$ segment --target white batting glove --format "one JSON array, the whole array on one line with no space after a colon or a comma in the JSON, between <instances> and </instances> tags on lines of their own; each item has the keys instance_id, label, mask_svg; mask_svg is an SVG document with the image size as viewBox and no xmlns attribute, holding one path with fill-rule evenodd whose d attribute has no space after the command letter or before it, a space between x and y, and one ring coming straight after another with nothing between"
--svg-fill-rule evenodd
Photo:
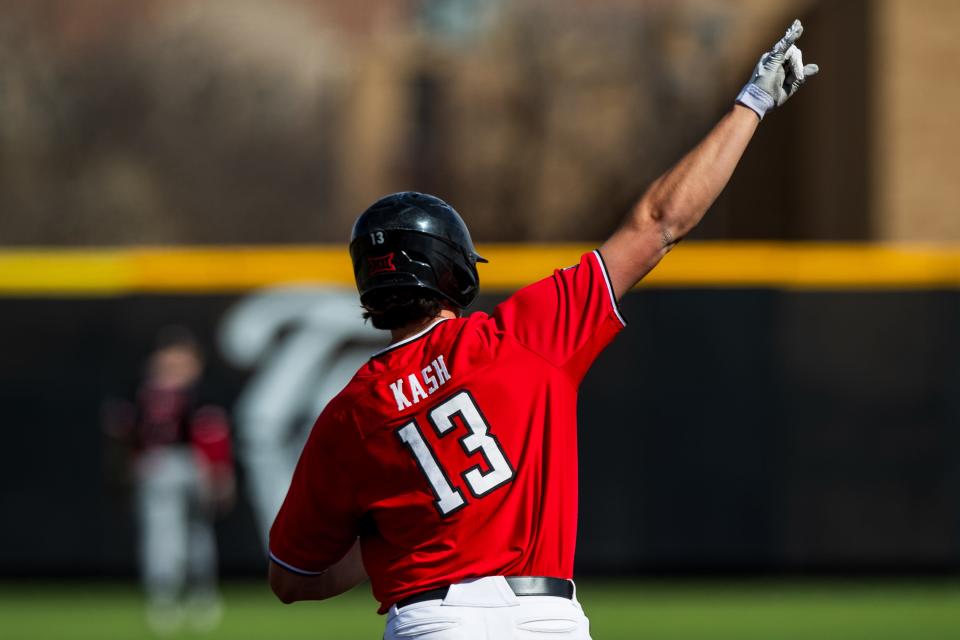
<instances>
[{"instance_id":1,"label":"white batting glove","mask_svg":"<svg viewBox=\"0 0 960 640\"><path fill-rule=\"evenodd\" d=\"M800 38L803 32L803 26L799 20L795 20L781 40L767 53L762 56L750 81L746 84L737 98L736 102L753 110L762 119L767 112L783 104L799 90L806 80L819 72L819 67L815 64L804 65L801 50L795 46L795 42Z\"/></svg>"}]
</instances>

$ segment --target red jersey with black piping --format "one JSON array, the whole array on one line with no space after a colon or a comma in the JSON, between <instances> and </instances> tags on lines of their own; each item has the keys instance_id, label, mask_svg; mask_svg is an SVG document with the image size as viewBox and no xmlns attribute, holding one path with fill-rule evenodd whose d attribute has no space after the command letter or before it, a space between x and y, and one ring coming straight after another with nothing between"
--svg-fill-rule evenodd
<instances>
[{"instance_id":1,"label":"red jersey with black piping","mask_svg":"<svg viewBox=\"0 0 960 640\"><path fill-rule=\"evenodd\" d=\"M422 332L373 355L319 417L304 448L287 496L270 533L270 558L289 570L308 575L321 572L340 559L359 536L364 563L383 614L390 605L418 592L481 576L526 575L572 578L578 507L576 411L578 385L595 358L624 326L600 253L596 251L584 255L579 263L518 291L488 314L478 312L464 318L440 320Z\"/></svg>"}]
</instances>

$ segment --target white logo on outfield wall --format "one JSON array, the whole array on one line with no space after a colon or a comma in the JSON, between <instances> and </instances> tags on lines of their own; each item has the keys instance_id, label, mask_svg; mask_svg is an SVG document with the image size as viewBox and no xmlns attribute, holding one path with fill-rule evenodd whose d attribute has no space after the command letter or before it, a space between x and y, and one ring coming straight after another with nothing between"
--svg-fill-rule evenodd
<instances>
[{"instance_id":1,"label":"white logo on outfield wall","mask_svg":"<svg viewBox=\"0 0 960 640\"><path fill-rule=\"evenodd\" d=\"M247 296L228 311L221 324L219 334L221 350L228 361L242 369L252 369L253 373L240 395L235 409L237 454L246 471L248 491L264 540L288 488L297 459L316 416L375 350L386 343L386 335L363 322L356 292L352 290L306 287L293 287L266 290Z\"/></svg>"}]
</instances>

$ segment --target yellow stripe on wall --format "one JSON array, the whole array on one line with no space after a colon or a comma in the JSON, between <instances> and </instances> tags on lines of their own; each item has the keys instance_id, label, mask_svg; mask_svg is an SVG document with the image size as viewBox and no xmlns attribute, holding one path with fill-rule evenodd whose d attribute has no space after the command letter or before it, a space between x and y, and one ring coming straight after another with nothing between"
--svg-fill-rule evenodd
<instances>
[{"instance_id":1,"label":"yellow stripe on wall","mask_svg":"<svg viewBox=\"0 0 960 640\"><path fill-rule=\"evenodd\" d=\"M99 295L120 294L133 290L135 286L128 269L129 253L118 250L0 250L0 295L41 295L45 294L68 295Z\"/></svg>"},{"instance_id":2,"label":"yellow stripe on wall","mask_svg":"<svg viewBox=\"0 0 960 640\"><path fill-rule=\"evenodd\" d=\"M329 284L353 287L352 269L344 246L221 246L213 247L150 247L115 249L0 249L0 296L105 296L138 293L229 293L276 285ZM669 288L720 287L828 290L869 289L960 289L960 246L921 246L801 243L691 243L680 244L640 286ZM553 269L575 264L593 245L486 245L479 250L491 263L479 266L484 291L513 290L550 274Z\"/></svg>"}]
</instances>

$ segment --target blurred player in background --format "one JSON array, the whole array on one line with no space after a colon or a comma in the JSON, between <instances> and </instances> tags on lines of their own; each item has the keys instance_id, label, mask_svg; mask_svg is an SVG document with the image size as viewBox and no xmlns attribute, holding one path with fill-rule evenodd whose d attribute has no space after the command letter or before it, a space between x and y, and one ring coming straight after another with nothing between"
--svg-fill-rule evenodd
<instances>
[{"instance_id":1,"label":"blurred player in background","mask_svg":"<svg viewBox=\"0 0 960 640\"><path fill-rule=\"evenodd\" d=\"M795 42L803 31L798 20L761 61L731 110L692 152L651 186L612 237L573 266L520 290L488 314L461 315L478 292L477 254L465 224L453 208L434 196L411 192L390 195L375 203L357 219L350 247L361 303L375 327L391 331L392 345L373 355L316 421L270 535L270 584L283 602L330 598L370 577L382 613L388 613L385 639L426 637L433 640L545 637L587 640L590 626L578 603L572 581L577 519L576 397L579 384L596 357L625 325L617 302L697 224L728 181L765 113L789 99L818 68L804 63Z\"/></svg>"},{"instance_id":2,"label":"blurred player in background","mask_svg":"<svg viewBox=\"0 0 960 640\"><path fill-rule=\"evenodd\" d=\"M155 350L147 358L144 375L131 401L110 401L105 412L105 428L109 436L127 452L129 472L135 484L141 573L147 598L147 621L152 630L160 635L174 632L186 621L196 630L212 629L220 621L221 607L217 584L217 554L213 523L215 515L231 508L236 491L227 416L221 408L203 404L199 389L204 367L202 352L193 334L179 327L169 327L160 333Z\"/></svg>"}]
</instances>

